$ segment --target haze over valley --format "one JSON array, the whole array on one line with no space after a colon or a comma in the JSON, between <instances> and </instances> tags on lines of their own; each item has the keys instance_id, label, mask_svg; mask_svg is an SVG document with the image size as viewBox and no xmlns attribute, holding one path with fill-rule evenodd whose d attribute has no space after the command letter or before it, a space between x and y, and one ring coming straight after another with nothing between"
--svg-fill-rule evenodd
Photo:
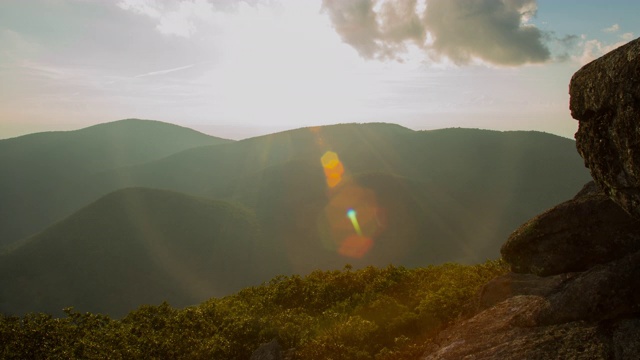
<instances>
[{"instance_id":1,"label":"haze over valley","mask_svg":"<svg viewBox=\"0 0 640 360\"><path fill-rule=\"evenodd\" d=\"M473 129L451 129L416 131L393 124L345 124L297 129L238 141L215 138L186 128L155 121L128 119L68 132L41 133L0 141L0 166L14 176L3 177L0 196L3 205L0 272L2 311L12 313L35 311L57 312L70 304L87 311L124 315L140 304L167 301L179 307L201 302L212 296L223 296L282 274L305 274L317 269L340 269L349 263L355 267L397 265L412 267L453 262L472 264L499 257L499 247L507 236L528 218L575 194L589 178L572 140L539 132L502 132Z\"/></svg>"}]
</instances>

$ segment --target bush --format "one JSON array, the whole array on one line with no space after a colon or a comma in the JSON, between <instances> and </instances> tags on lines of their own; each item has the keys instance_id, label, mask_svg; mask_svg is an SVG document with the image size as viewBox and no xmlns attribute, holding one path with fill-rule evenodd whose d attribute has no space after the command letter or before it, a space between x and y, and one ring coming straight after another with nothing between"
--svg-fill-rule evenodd
<instances>
[{"instance_id":1,"label":"bush","mask_svg":"<svg viewBox=\"0 0 640 360\"><path fill-rule=\"evenodd\" d=\"M502 261L490 261L483 264L472 266L449 264L412 269L390 266L383 268L369 267L354 271L349 265L343 271L316 271L306 276L280 276L261 286L247 288L234 295L220 299L214 298L197 306L177 310L165 302L157 306L145 305L118 321L103 315L77 312L65 308L66 318L57 318L44 314L29 314L22 317L0 315L0 359L247 359L258 346L275 338L294 359L365 359L388 360L419 357L424 348L424 343L438 331L463 315L481 286L492 278L506 272L507 268Z\"/></svg>"}]
</instances>

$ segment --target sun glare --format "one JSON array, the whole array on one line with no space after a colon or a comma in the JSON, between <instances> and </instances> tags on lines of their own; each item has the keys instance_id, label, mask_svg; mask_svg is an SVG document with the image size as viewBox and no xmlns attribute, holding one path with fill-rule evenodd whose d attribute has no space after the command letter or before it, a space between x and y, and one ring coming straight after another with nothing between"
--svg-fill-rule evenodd
<instances>
[{"instance_id":1,"label":"sun glare","mask_svg":"<svg viewBox=\"0 0 640 360\"><path fill-rule=\"evenodd\" d=\"M222 24L225 31L215 36L220 44L216 46L218 59L206 76L200 81L208 93L206 97L215 102L211 108L219 116L230 120L248 122L260 122L267 121L274 124L303 124L312 125L325 122L330 119L335 122L353 121L356 116L366 117L367 101L381 92L379 79L372 77L369 66L383 66L376 64L364 64L355 51L338 39L326 17L318 16L318 6L304 2L293 2L286 8L273 8L261 5L252 6L239 4L237 15Z\"/></svg>"}]
</instances>

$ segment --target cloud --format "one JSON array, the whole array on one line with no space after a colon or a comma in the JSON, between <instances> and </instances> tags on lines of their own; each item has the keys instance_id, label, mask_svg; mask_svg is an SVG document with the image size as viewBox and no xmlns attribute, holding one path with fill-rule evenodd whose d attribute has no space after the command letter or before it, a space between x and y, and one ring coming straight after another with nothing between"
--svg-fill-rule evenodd
<instances>
[{"instance_id":1,"label":"cloud","mask_svg":"<svg viewBox=\"0 0 640 360\"><path fill-rule=\"evenodd\" d=\"M632 32L628 32L620 35L620 37L622 40L629 41L633 40L635 36L634 35Z\"/></svg>"},{"instance_id":2,"label":"cloud","mask_svg":"<svg viewBox=\"0 0 640 360\"><path fill-rule=\"evenodd\" d=\"M330 0L323 0L323 10L328 13L336 31L346 43L355 48L362 57L370 59L401 59L406 50L408 44L413 43L433 59L447 58L458 64L467 64L478 60L497 65L514 66L530 63L541 63L551 59L550 49L545 45L545 34L528 21L536 15L537 6L535 0L427 0L426 4L416 0L356 0L352 1Z\"/></svg>"},{"instance_id":3,"label":"cloud","mask_svg":"<svg viewBox=\"0 0 640 360\"><path fill-rule=\"evenodd\" d=\"M432 49L438 55L443 55L458 63L468 63L475 57L497 65L519 65L527 63L538 63L547 61L550 57L550 52L543 42L543 33L535 27L527 24L528 20L535 15L536 5L535 0L480 0L476 1L462 0L430 0L426 11L425 22L429 31L435 39Z\"/></svg>"},{"instance_id":4,"label":"cloud","mask_svg":"<svg viewBox=\"0 0 640 360\"><path fill-rule=\"evenodd\" d=\"M603 32L610 33L614 33L619 31L620 29L620 27L617 23L607 28L602 29Z\"/></svg>"},{"instance_id":5,"label":"cloud","mask_svg":"<svg viewBox=\"0 0 640 360\"><path fill-rule=\"evenodd\" d=\"M596 39L589 39L584 35L582 35L582 41L578 44L582 51L572 58L582 65L586 64L625 44L634 39L635 37L634 33L628 32L616 35L618 40L613 42L607 42ZM610 27L603 29L603 32L612 33L618 33L621 29L618 24L615 24Z\"/></svg>"},{"instance_id":6,"label":"cloud","mask_svg":"<svg viewBox=\"0 0 640 360\"><path fill-rule=\"evenodd\" d=\"M193 67L197 64L190 64L192 65L188 65L174 68L157 71L150 72L134 76L134 78L136 78L152 76L162 75L174 72L188 69Z\"/></svg>"},{"instance_id":7,"label":"cloud","mask_svg":"<svg viewBox=\"0 0 640 360\"><path fill-rule=\"evenodd\" d=\"M583 45L583 51L576 59L579 63L583 65L588 63L619 47L627 43L630 39L626 39L621 36L622 40L611 44L607 44L601 41L596 39L590 40L585 41ZM622 35L625 36L630 33Z\"/></svg>"},{"instance_id":8,"label":"cloud","mask_svg":"<svg viewBox=\"0 0 640 360\"><path fill-rule=\"evenodd\" d=\"M577 35L566 35L563 37L558 37L555 32L550 31L545 33L545 43L551 50L554 55L554 60L559 62L563 62L572 59L572 57L581 44L581 37Z\"/></svg>"},{"instance_id":9,"label":"cloud","mask_svg":"<svg viewBox=\"0 0 640 360\"><path fill-rule=\"evenodd\" d=\"M189 38L197 32L196 22L199 20L207 20L212 18L214 10L213 5L205 0L191 0L175 2L164 2L156 0L122 0L117 4L121 9L126 10L155 19L158 23L156 29L161 33L165 35L172 35Z\"/></svg>"},{"instance_id":10,"label":"cloud","mask_svg":"<svg viewBox=\"0 0 640 360\"><path fill-rule=\"evenodd\" d=\"M407 0L396 3L390 2L382 2L379 11L374 10L377 1L367 0L344 1L340 0L323 0L323 9L327 11L336 30L345 42L352 46L365 58L390 59L397 59L399 54L406 50L405 41L411 40L415 41L417 45L421 45L425 38L424 26L415 11L416 5L416 0Z\"/></svg>"}]
</instances>

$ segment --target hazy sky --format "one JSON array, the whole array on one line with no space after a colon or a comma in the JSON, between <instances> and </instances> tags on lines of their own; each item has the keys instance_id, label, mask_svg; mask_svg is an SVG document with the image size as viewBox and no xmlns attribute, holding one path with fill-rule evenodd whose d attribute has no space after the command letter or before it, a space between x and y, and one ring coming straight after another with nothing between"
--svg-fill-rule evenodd
<instances>
[{"instance_id":1,"label":"hazy sky","mask_svg":"<svg viewBox=\"0 0 640 360\"><path fill-rule=\"evenodd\" d=\"M73 129L125 118L155 119L190 127L221 137L242 138L289 128L346 122L393 122L415 129L461 127L540 130L573 138L577 125L568 112L568 85L571 75L587 62L640 35L640 0L267 0L0 0L0 139L32 132Z\"/></svg>"}]
</instances>

